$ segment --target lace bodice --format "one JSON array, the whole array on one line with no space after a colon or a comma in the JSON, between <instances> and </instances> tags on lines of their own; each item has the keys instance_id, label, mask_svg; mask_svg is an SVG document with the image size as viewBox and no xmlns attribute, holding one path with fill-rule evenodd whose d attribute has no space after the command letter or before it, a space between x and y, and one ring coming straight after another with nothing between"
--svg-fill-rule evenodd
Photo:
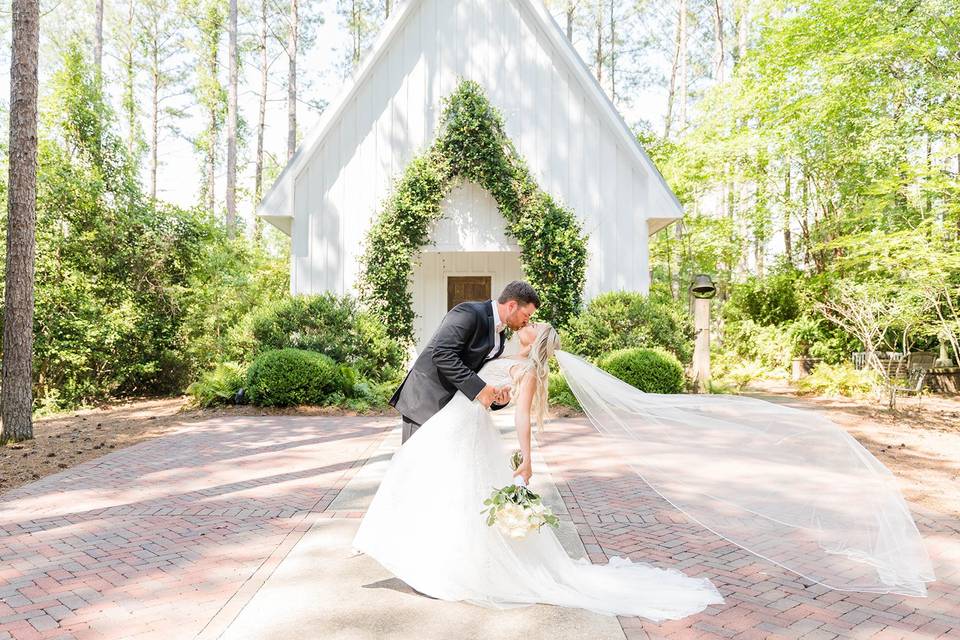
<instances>
[{"instance_id":1,"label":"lace bodice","mask_svg":"<svg viewBox=\"0 0 960 640\"><path fill-rule=\"evenodd\" d=\"M509 373L512 366L522 363L523 359L516 357L501 357L485 364L478 373L481 379L485 382L494 386L501 386L514 383Z\"/></svg>"}]
</instances>

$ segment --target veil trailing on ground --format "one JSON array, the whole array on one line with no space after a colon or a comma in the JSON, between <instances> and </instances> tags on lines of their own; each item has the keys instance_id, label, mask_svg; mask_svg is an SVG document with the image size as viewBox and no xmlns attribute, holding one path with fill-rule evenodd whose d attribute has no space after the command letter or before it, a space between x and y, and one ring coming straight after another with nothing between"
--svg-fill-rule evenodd
<instances>
[{"instance_id":1,"label":"veil trailing on ground","mask_svg":"<svg viewBox=\"0 0 960 640\"><path fill-rule=\"evenodd\" d=\"M750 552L824 586L842 590L926 596L926 583L935 579L923 542L891 472L839 426L818 414L747 397L718 395L645 394L572 354L560 351L555 353L569 385L595 427L603 434L621 439L624 455L631 468L663 498L707 529Z\"/></svg>"}]
</instances>

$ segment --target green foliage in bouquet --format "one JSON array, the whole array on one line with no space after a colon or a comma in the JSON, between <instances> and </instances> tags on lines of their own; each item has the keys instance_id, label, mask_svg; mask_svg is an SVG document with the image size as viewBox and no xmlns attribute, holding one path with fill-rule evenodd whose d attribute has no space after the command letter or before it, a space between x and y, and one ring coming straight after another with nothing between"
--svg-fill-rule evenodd
<instances>
[{"instance_id":1,"label":"green foliage in bouquet","mask_svg":"<svg viewBox=\"0 0 960 640\"><path fill-rule=\"evenodd\" d=\"M503 533L513 538L522 538L535 527L538 532L545 524L555 528L559 528L559 519L542 502L540 496L525 486L512 484L495 491L483 503L487 508L480 512L487 515L486 521L488 526L498 525ZM511 455L510 465L515 472L523 462L523 456L521 450L514 450Z\"/></svg>"},{"instance_id":2,"label":"green foliage in bouquet","mask_svg":"<svg viewBox=\"0 0 960 640\"><path fill-rule=\"evenodd\" d=\"M684 374L683 367L674 355L661 349L652 349L639 348L635 349L623 349L606 355L599 363L600 368L644 392L670 394L683 392L684 386Z\"/></svg>"},{"instance_id":3,"label":"green foliage in bouquet","mask_svg":"<svg viewBox=\"0 0 960 640\"><path fill-rule=\"evenodd\" d=\"M481 511L481 514L486 513L487 517L486 521L488 526L496 524L497 519L508 505L516 505L522 508L535 505L543 506L542 500L539 495L524 486L514 485L509 485L501 489L493 491L490 497L483 502L488 508ZM543 521L540 526L546 524L555 528L559 528L559 518L545 507L542 515Z\"/></svg>"},{"instance_id":4,"label":"green foliage in bouquet","mask_svg":"<svg viewBox=\"0 0 960 640\"><path fill-rule=\"evenodd\" d=\"M360 280L363 301L384 322L390 336L406 342L412 342L414 313L408 284L413 274L414 260L427 240L431 225L442 216L441 201L462 181L474 181L491 194L506 222L506 233L518 241L524 273L544 301L537 315L561 328L580 306L587 259L587 239L573 213L542 191L506 133L502 115L490 104L477 82L463 80L445 101L436 139L428 151L410 161L367 237Z\"/></svg>"}]
</instances>

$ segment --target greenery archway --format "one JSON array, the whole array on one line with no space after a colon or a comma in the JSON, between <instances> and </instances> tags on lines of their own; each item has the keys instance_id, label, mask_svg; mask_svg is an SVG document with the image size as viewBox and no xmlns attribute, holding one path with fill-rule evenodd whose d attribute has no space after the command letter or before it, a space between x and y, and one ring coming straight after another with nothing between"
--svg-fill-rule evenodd
<instances>
[{"instance_id":1,"label":"greenery archway","mask_svg":"<svg viewBox=\"0 0 960 640\"><path fill-rule=\"evenodd\" d=\"M507 224L506 233L518 241L525 278L536 288L543 302L537 316L561 327L580 308L587 258L587 240L576 217L539 188L504 130L502 115L490 104L477 82L461 80L455 91L445 99L437 138L428 151L410 161L368 234L362 262L359 287L363 301L386 325L391 336L412 344L414 312L408 286L416 257L428 239L431 225L442 216L441 203L455 185L466 179L477 183L491 194Z\"/></svg>"}]
</instances>

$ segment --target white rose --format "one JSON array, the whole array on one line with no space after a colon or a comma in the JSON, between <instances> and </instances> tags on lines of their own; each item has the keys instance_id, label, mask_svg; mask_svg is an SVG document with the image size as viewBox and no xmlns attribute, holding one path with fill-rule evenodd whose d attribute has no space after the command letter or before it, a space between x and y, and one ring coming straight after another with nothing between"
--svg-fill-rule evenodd
<instances>
[{"instance_id":1,"label":"white rose","mask_svg":"<svg viewBox=\"0 0 960 640\"><path fill-rule=\"evenodd\" d=\"M500 512L497 516L496 521L500 528L504 533L508 533L510 529L524 525L524 519L516 513L506 512Z\"/></svg>"},{"instance_id":2,"label":"white rose","mask_svg":"<svg viewBox=\"0 0 960 640\"><path fill-rule=\"evenodd\" d=\"M512 503L508 503L510 504L505 505L501 512L508 517L519 520L524 518L525 514L523 508L519 505Z\"/></svg>"}]
</instances>

